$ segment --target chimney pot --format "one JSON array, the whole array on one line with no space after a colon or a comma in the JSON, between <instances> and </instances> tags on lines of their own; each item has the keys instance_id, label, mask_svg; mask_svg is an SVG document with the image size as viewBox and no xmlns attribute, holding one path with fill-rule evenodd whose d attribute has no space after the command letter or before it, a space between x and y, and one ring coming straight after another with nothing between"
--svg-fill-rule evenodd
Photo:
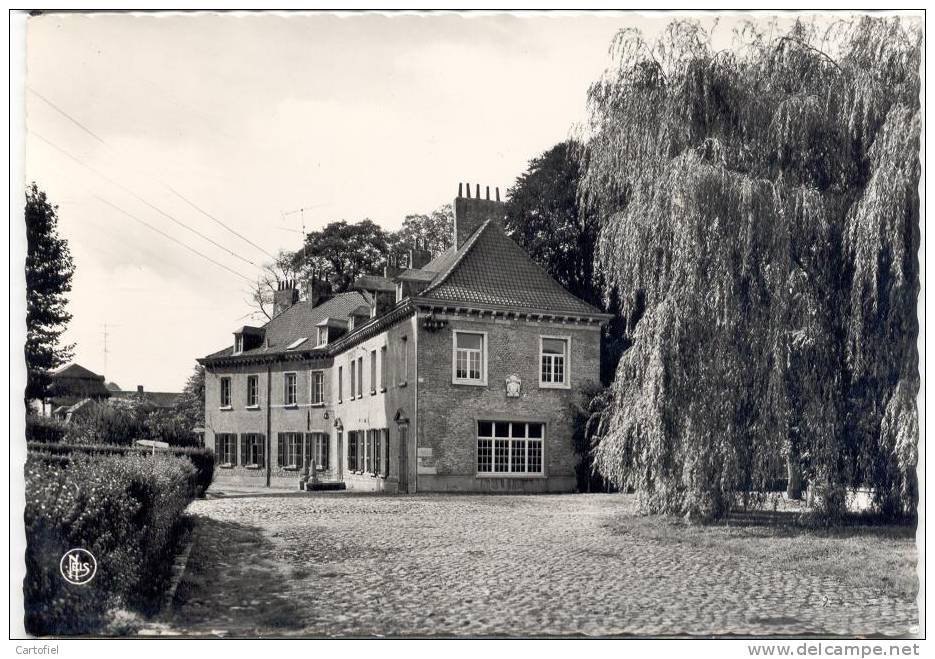
<instances>
[{"instance_id":1,"label":"chimney pot","mask_svg":"<svg viewBox=\"0 0 935 659\"><path fill-rule=\"evenodd\" d=\"M459 198L462 197L462 186L463 184L459 182L458 195Z\"/></svg>"},{"instance_id":2,"label":"chimney pot","mask_svg":"<svg viewBox=\"0 0 935 659\"><path fill-rule=\"evenodd\" d=\"M144 389L143 385L138 385L137 388L137 392L140 394L144 393Z\"/></svg>"},{"instance_id":3,"label":"chimney pot","mask_svg":"<svg viewBox=\"0 0 935 659\"><path fill-rule=\"evenodd\" d=\"M476 184L476 195L475 195L477 199L480 199L480 189L479 184L480 183Z\"/></svg>"},{"instance_id":4,"label":"chimney pot","mask_svg":"<svg viewBox=\"0 0 935 659\"><path fill-rule=\"evenodd\" d=\"M496 197L496 201L498 202L500 201L499 188L497 188L499 187L495 188Z\"/></svg>"},{"instance_id":5,"label":"chimney pot","mask_svg":"<svg viewBox=\"0 0 935 659\"><path fill-rule=\"evenodd\" d=\"M489 186L486 186L486 200L490 200L490 191Z\"/></svg>"}]
</instances>

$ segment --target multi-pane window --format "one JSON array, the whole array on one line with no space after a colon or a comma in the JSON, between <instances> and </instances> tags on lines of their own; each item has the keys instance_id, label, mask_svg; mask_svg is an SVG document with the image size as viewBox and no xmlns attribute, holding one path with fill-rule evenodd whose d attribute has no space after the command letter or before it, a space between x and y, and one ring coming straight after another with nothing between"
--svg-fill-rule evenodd
<instances>
[{"instance_id":1,"label":"multi-pane window","mask_svg":"<svg viewBox=\"0 0 935 659\"><path fill-rule=\"evenodd\" d=\"M317 346L322 346L327 345L328 341L328 327L317 327Z\"/></svg>"},{"instance_id":2,"label":"multi-pane window","mask_svg":"<svg viewBox=\"0 0 935 659\"><path fill-rule=\"evenodd\" d=\"M311 398L310 402L313 404L322 404L324 401L323 389L324 381L324 375L323 371L311 371L311 387L310 385Z\"/></svg>"},{"instance_id":3,"label":"multi-pane window","mask_svg":"<svg viewBox=\"0 0 935 659\"><path fill-rule=\"evenodd\" d=\"M540 364L540 384L547 386L564 386L568 384L568 350L569 342L568 338L548 337L541 337Z\"/></svg>"},{"instance_id":4,"label":"multi-pane window","mask_svg":"<svg viewBox=\"0 0 935 659\"><path fill-rule=\"evenodd\" d=\"M377 371L376 354L376 350L372 350L370 354L370 391L371 395L376 394L376 382L377 380L376 375Z\"/></svg>"},{"instance_id":5,"label":"multi-pane window","mask_svg":"<svg viewBox=\"0 0 935 659\"><path fill-rule=\"evenodd\" d=\"M369 429L366 433L365 448L365 471L368 473L373 473L373 431Z\"/></svg>"},{"instance_id":6,"label":"multi-pane window","mask_svg":"<svg viewBox=\"0 0 935 659\"><path fill-rule=\"evenodd\" d=\"M233 434L215 434L215 453L218 464L222 466L233 466L237 464L236 436Z\"/></svg>"},{"instance_id":7,"label":"multi-pane window","mask_svg":"<svg viewBox=\"0 0 935 659\"><path fill-rule=\"evenodd\" d=\"M246 395L247 407L254 407L258 406L258 376L254 375L247 376L247 388Z\"/></svg>"},{"instance_id":8,"label":"multi-pane window","mask_svg":"<svg viewBox=\"0 0 935 659\"><path fill-rule=\"evenodd\" d=\"M338 366L338 381L337 394L338 403L341 403L343 399L343 366Z\"/></svg>"},{"instance_id":9,"label":"multi-pane window","mask_svg":"<svg viewBox=\"0 0 935 659\"><path fill-rule=\"evenodd\" d=\"M303 437L301 433L290 433L279 433L278 439L279 459L279 466L286 468L290 468L297 469L303 466L303 458L302 454L303 446Z\"/></svg>"},{"instance_id":10,"label":"multi-pane window","mask_svg":"<svg viewBox=\"0 0 935 659\"><path fill-rule=\"evenodd\" d=\"M243 352L243 334L235 334L234 354L239 354Z\"/></svg>"},{"instance_id":11,"label":"multi-pane window","mask_svg":"<svg viewBox=\"0 0 935 659\"><path fill-rule=\"evenodd\" d=\"M373 450L373 468L372 473L379 474L383 471L381 458L382 458L382 430L372 430L373 436L372 444Z\"/></svg>"},{"instance_id":12,"label":"multi-pane window","mask_svg":"<svg viewBox=\"0 0 935 659\"><path fill-rule=\"evenodd\" d=\"M362 397L363 387L363 355L357 359L357 396L358 398Z\"/></svg>"},{"instance_id":13,"label":"multi-pane window","mask_svg":"<svg viewBox=\"0 0 935 659\"><path fill-rule=\"evenodd\" d=\"M288 406L297 404L297 392L296 388L297 378L297 374L293 372L284 374L284 392L283 396L284 404Z\"/></svg>"},{"instance_id":14,"label":"multi-pane window","mask_svg":"<svg viewBox=\"0 0 935 659\"><path fill-rule=\"evenodd\" d=\"M261 434L243 434L241 437L241 455L243 465L249 467L261 467L265 466L265 447L264 436Z\"/></svg>"},{"instance_id":15,"label":"multi-pane window","mask_svg":"<svg viewBox=\"0 0 935 659\"><path fill-rule=\"evenodd\" d=\"M486 382L485 363L485 335L481 333L456 332L454 334L454 349L453 380L458 383L482 383Z\"/></svg>"},{"instance_id":16,"label":"multi-pane window","mask_svg":"<svg viewBox=\"0 0 935 659\"><path fill-rule=\"evenodd\" d=\"M479 421L478 425L477 448L477 470L479 474L541 474L543 462L543 441L544 427L542 423L491 421Z\"/></svg>"},{"instance_id":17,"label":"multi-pane window","mask_svg":"<svg viewBox=\"0 0 935 659\"><path fill-rule=\"evenodd\" d=\"M222 377L220 380L220 407L227 408L231 406L231 379L228 377Z\"/></svg>"},{"instance_id":18,"label":"multi-pane window","mask_svg":"<svg viewBox=\"0 0 935 659\"><path fill-rule=\"evenodd\" d=\"M386 363L387 350L386 346L382 346L380 350L380 379L381 391L386 391Z\"/></svg>"},{"instance_id":19,"label":"multi-pane window","mask_svg":"<svg viewBox=\"0 0 935 659\"><path fill-rule=\"evenodd\" d=\"M351 400L354 400L356 396L356 368L355 361L352 359L350 363L350 396Z\"/></svg>"},{"instance_id":20,"label":"multi-pane window","mask_svg":"<svg viewBox=\"0 0 935 659\"><path fill-rule=\"evenodd\" d=\"M317 469L328 469L330 464L329 450L330 446L329 435L322 433L314 433L314 463Z\"/></svg>"},{"instance_id":21,"label":"multi-pane window","mask_svg":"<svg viewBox=\"0 0 935 659\"><path fill-rule=\"evenodd\" d=\"M349 432L347 436L348 438L348 452L347 467L349 471L358 471L358 457L357 432Z\"/></svg>"}]
</instances>

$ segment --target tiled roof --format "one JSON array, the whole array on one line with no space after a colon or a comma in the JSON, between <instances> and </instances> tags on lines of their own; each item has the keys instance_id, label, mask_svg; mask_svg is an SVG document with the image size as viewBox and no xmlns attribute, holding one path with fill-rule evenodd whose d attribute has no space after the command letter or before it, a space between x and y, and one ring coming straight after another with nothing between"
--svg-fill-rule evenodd
<instances>
[{"instance_id":1,"label":"tiled roof","mask_svg":"<svg viewBox=\"0 0 935 659\"><path fill-rule=\"evenodd\" d=\"M571 294L531 259L521 247L505 234L499 223L488 221L477 230L459 250L446 253L434 261L435 267L443 267L429 286L419 295L423 298L500 306L521 309L594 315L602 315L601 311Z\"/></svg>"},{"instance_id":2,"label":"tiled roof","mask_svg":"<svg viewBox=\"0 0 935 659\"><path fill-rule=\"evenodd\" d=\"M51 375L56 378L80 379L84 379L104 381L104 376L99 375L76 363L71 363L51 372Z\"/></svg>"},{"instance_id":3,"label":"tiled roof","mask_svg":"<svg viewBox=\"0 0 935 659\"><path fill-rule=\"evenodd\" d=\"M366 274L357 278L353 284L353 288L384 292L395 292L396 288L394 283L391 280L379 275Z\"/></svg>"},{"instance_id":4,"label":"tiled roof","mask_svg":"<svg viewBox=\"0 0 935 659\"><path fill-rule=\"evenodd\" d=\"M307 301L298 302L271 319L264 327L265 333L264 342L261 346L239 353L246 356L284 353L289 344L301 337L317 337L317 324L328 318L347 319L351 312L361 305L370 305L369 296L357 291L338 294L315 308ZM229 346L224 349L212 354L208 358L224 357L232 355L233 347ZM268 339L269 347L265 346Z\"/></svg>"},{"instance_id":5,"label":"tiled roof","mask_svg":"<svg viewBox=\"0 0 935 659\"><path fill-rule=\"evenodd\" d=\"M132 391L121 391L112 393L114 398L125 400L139 400L147 405L158 408L173 408L182 394L175 392L158 392L144 391L142 392L130 390Z\"/></svg>"}]
</instances>

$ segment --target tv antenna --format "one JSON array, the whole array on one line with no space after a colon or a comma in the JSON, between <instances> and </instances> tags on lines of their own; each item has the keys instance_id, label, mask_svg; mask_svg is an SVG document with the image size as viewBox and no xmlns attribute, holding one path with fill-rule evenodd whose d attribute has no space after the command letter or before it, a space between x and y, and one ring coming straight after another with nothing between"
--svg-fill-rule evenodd
<instances>
[{"instance_id":1,"label":"tv antenna","mask_svg":"<svg viewBox=\"0 0 935 659\"><path fill-rule=\"evenodd\" d=\"M109 328L121 327L122 325L105 322L102 324L103 330L103 355L105 383L106 383L107 373L107 366L109 350L108 345L108 339L110 335Z\"/></svg>"},{"instance_id":2,"label":"tv antenna","mask_svg":"<svg viewBox=\"0 0 935 659\"><path fill-rule=\"evenodd\" d=\"M284 223L287 217L298 214L300 218L301 232L303 242L302 249L303 265L307 264L307 252L306 227L304 217L305 211L330 205L327 203L320 203L288 211L281 211L281 218ZM296 230L283 226L279 226L280 230L296 232Z\"/></svg>"}]
</instances>

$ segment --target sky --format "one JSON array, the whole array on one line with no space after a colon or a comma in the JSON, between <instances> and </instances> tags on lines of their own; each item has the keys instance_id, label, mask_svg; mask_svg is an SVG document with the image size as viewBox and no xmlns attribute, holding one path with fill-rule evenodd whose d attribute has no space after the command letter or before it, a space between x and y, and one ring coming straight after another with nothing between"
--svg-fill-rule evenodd
<instances>
[{"instance_id":1,"label":"sky","mask_svg":"<svg viewBox=\"0 0 935 659\"><path fill-rule=\"evenodd\" d=\"M59 207L59 231L68 241L76 267L69 307L74 316L63 339L76 344L75 361L129 390L180 391L199 357L225 347L250 313L247 288L271 253L300 246L300 207L309 231L331 221L369 218L392 231L408 213L426 213L453 199L460 181L508 189L534 157L570 135L573 126L585 118L587 88L610 63L608 48L618 29L635 26L651 37L672 18L664 14L380 15L277 14L243 15L200 14L181 15L55 14L29 18L26 39L26 181L35 181Z\"/></svg>"}]
</instances>

